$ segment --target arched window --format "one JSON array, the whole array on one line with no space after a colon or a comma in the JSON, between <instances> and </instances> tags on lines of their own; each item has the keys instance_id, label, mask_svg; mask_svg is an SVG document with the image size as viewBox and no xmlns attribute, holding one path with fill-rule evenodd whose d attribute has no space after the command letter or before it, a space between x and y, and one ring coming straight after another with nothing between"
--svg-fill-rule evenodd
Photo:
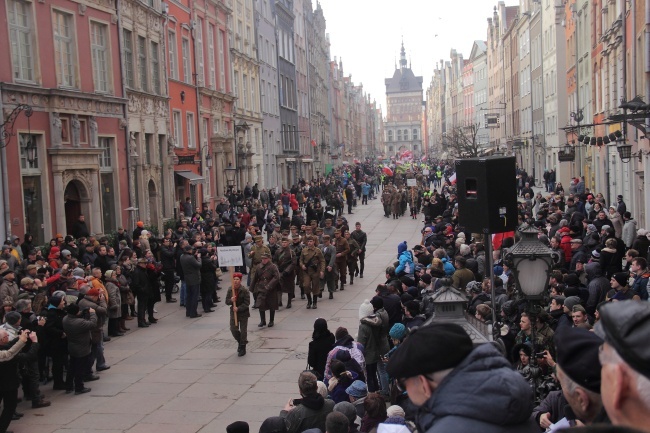
<instances>
[{"instance_id":1,"label":"arched window","mask_svg":"<svg viewBox=\"0 0 650 433\"><path fill-rule=\"evenodd\" d=\"M402 141L402 131L403 130L399 129L397 131L397 141Z\"/></svg>"},{"instance_id":2,"label":"arched window","mask_svg":"<svg viewBox=\"0 0 650 433\"><path fill-rule=\"evenodd\" d=\"M404 129L403 134L404 132L404 140L407 141L409 140L409 134L408 129Z\"/></svg>"},{"instance_id":3,"label":"arched window","mask_svg":"<svg viewBox=\"0 0 650 433\"><path fill-rule=\"evenodd\" d=\"M418 140L418 129L414 128L412 131L413 136L413 140Z\"/></svg>"}]
</instances>

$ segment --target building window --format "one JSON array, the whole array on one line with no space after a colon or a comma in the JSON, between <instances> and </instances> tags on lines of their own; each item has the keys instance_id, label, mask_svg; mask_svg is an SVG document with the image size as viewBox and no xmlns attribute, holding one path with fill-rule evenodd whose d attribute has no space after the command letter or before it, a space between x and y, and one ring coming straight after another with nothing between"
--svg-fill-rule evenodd
<instances>
[{"instance_id":1,"label":"building window","mask_svg":"<svg viewBox=\"0 0 650 433\"><path fill-rule=\"evenodd\" d=\"M241 98L243 101L243 108L247 110L249 109L249 101L247 87L248 89L248 78L246 74L243 74L242 81L242 91Z\"/></svg>"},{"instance_id":2,"label":"building window","mask_svg":"<svg viewBox=\"0 0 650 433\"><path fill-rule=\"evenodd\" d=\"M402 131L403 130L399 129L397 131L397 141L402 141Z\"/></svg>"},{"instance_id":3,"label":"building window","mask_svg":"<svg viewBox=\"0 0 650 433\"><path fill-rule=\"evenodd\" d=\"M173 127L174 131L175 143L176 147L182 148L184 147L183 140L182 122L181 117L181 111L173 111Z\"/></svg>"},{"instance_id":4,"label":"building window","mask_svg":"<svg viewBox=\"0 0 650 433\"><path fill-rule=\"evenodd\" d=\"M224 92L226 87L225 82L225 64L227 64L227 60L225 54L225 32L220 30L219 33L219 38L218 42L219 48L219 62L220 76L219 89Z\"/></svg>"},{"instance_id":5,"label":"building window","mask_svg":"<svg viewBox=\"0 0 650 433\"><path fill-rule=\"evenodd\" d=\"M110 233L116 229L116 222L115 201L116 192L114 189L114 175L112 171L107 172L101 172L100 176L101 186L101 202L103 221L103 229L104 233Z\"/></svg>"},{"instance_id":6,"label":"building window","mask_svg":"<svg viewBox=\"0 0 650 433\"><path fill-rule=\"evenodd\" d=\"M198 86L204 86L205 81L204 60L203 37L202 29L203 27L203 21L199 18L197 21L197 26L195 30L196 38L195 37L196 43L197 56L198 80Z\"/></svg>"},{"instance_id":7,"label":"building window","mask_svg":"<svg viewBox=\"0 0 650 433\"><path fill-rule=\"evenodd\" d=\"M238 71L234 71L234 75L233 90L234 95L238 96L239 80L239 75Z\"/></svg>"},{"instance_id":8,"label":"building window","mask_svg":"<svg viewBox=\"0 0 650 433\"><path fill-rule=\"evenodd\" d=\"M209 24L208 29L208 43L209 77L209 85L210 89L216 89L216 65L215 60L214 41L214 37L215 33L213 24Z\"/></svg>"},{"instance_id":9,"label":"building window","mask_svg":"<svg viewBox=\"0 0 650 433\"><path fill-rule=\"evenodd\" d=\"M393 136L393 132L394 131L390 130L388 132L388 141L393 141L394 137Z\"/></svg>"},{"instance_id":10,"label":"building window","mask_svg":"<svg viewBox=\"0 0 650 433\"><path fill-rule=\"evenodd\" d=\"M189 112L186 114L187 130L187 138L188 148L196 148L195 134L194 127L195 127L194 122L194 114Z\"/></svg>"},{"instance_id":11,"label":"building window","mask_svg":"<svg viewBox=\"0 0 650 433\"><path fill-rule=\"evenodd\" d=\"M418 129L413 128L415 129L412 130L413 140L418 140L418 134L419 136Z\"/></svg>"},{"instance_id":12,"label":"building window","mask_svg":"<svg viewBox=\"0 0 650 433\"><path fill-rule=\"evenodd\" d=\"M177 80L179 78L178 65L177 46L176 33L172 31L169 31L168 34L169 56L169 60L170 78Z\"/></svg>"},{"instance_id":13,"label":"building window","mask_svg":"<svg viewBox=\"0 0 650 433\"><path fill-rule=\"evenodd\" d=\"M159 53L159 47L157 42L151 42L151 72L152 88L152 92L156 94L161 94L160 83L160 76Z\"/></svg>"},{"instance_id":14,"label":"building window","mask_svg":"<svg viewBox=\"0 0 650 433\"><path fill-rule=\"evenodd\" d=\"M100 168L112 168L111 142L112 140L111 138L103 137L99 137L98 141L98 145L102 152L99 156L99 164Z\"/></svg>"},{"instance_id":15,"label":"building window","mask_svg":"<svg viewBox=\"0 0 650 433\"><path fill-rule=\"evenodd\" d=\"M404 132L404 140L407 141L409 140L409 134L408 129L404 129L403 134Z\"/></svg>"},{"instance_id":16,"label":"building window","mask_svg":"<svg viewBox=\"0 0 650 433\"><path fill-rule=\"evenodd\" d=\"M183 70L183 79L185 83L191 84L191 78L190 57L189 40L186 38L182 38L182 51L181 56L182 54Z\"/></svg>"},{"instance_id":17,"label":"building window","mask_svg":"<svg viewBox=\"0 0 650 433\"><path fill-rule=\"evenodd\" d=\"M126 29L123 29L124 58L125 70L126 86L130 88L135 88L134 79L133 54L133 49L132 32Z\"/></svg>"},{"instance_id":18,"label":"building window","mask_svg":"<svg viewBox=\"0 0 650 433\"><path fill-rule=\"evenodd\" d=\"M147 61L146 46L146 40L143 36L138 36L138 69L140 85L140 90L146 92L148 91Z\"/></svg>"},{"instance_id":19,"label":"building window","mask_svg":"<svg viewBox=\"0 0 650 433\"><path fill-rule=\"evenodd\" d=\"M93 75L95 86L95 90L99 92L108 92L107 61L107 52L108 48L107 33L107 26L103 24L95 22L91 22L91 49L92 57Z\"/></svg>"},{"instance_id":20,"label":"building window","mask_svg":"<svg viewBox=\"0 0 650 433\"><path fill-rule=\"evenodd\" d=\"M13 76L15 80L30 81L34 81L34 66L32 32L32 18L31 3L20 0L14 0L9 2L8 6L9 10L8 15L10 39L12 59Z\"/></svg>"},{"instance_id":21,"label":"building window","mask_svg":"<svg viewBox=\"0 0 650 433\"><path fill-rule=\"evenodd\" d=\"M255 88L256 90L255 80L252 76L250 80L251 100L251 110L253 111L257 111L256 97Z\"/></svg>"},{"instance_id":22,"label":"building window","mask_svg":"<svg viewBox=\"0 0 650 433\"><path fill-rule=\"evenodd\" d=\"M53 10L54 45L55 57L58 85L65 87L76 87L75 72L74 68L76 63L74 32L72 15L58 10Z\"/></svg>"}]
</instances>

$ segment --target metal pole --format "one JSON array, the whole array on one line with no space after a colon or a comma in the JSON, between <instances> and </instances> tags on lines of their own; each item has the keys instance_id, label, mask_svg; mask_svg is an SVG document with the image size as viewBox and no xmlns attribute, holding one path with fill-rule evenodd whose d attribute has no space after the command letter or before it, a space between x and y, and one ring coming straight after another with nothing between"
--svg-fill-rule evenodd
<instances>
[{"instance_id":1,"label":"metal pole","mask_svg":"<svg viewBox=\"0 0 650 433\"><path fill-rule=\"evenodd\" d=\"M485 239L487 266L485 271L489 272L490 278L491 294L492 314L492 318L495 329L499 329L496 326L497 320L495 298L496 297L495 290L495 278L493 268L494 265L493 260L493 251L492 236L490 233L484 232Z\"/></svg>"}]
</instances>

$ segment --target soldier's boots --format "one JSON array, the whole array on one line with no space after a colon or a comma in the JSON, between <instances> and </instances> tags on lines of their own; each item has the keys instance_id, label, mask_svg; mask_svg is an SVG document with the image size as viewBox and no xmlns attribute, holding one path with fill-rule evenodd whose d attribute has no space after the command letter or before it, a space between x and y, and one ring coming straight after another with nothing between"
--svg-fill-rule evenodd
<instances>
[{"instance_id":1,"label":"soldier's boots","mask_svg":"<svg viewBox=\"0 0 650 433\"><path fill-rule=\"evenodd\" d=\"M238 348L238 352L237 352L239 357L244 356L246 353L246 344L239 344Z\"/></svg>"}]
</instances>

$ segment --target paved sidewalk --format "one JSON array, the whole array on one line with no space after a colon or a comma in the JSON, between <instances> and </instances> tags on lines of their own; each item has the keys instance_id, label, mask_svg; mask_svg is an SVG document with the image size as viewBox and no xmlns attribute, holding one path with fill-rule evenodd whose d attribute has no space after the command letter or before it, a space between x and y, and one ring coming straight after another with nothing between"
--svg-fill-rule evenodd
<instances>
[{"instance_id":1,"label":"paved sidewalk","mask_svg":"<svg viewBox=\"0 0 650 433\"><path fill-rule=\"evenodd\" d=\"M176 304L157 304L160 322L146 329L138 329L134 321L127 322L132 330L106 344L105 351L110 370L100 373L101 379L87 384L93 391L82 396L67 395L60 391L52 391L49 384L41 388L52 404L50 408L32 409L25 403L19 404L18 411L25 413L24 419L10 423L10 429L17 433L84 432L148 432L162 433L225 432L225 426L236 420L249 421L252 432L257 432L261 423L266 417L278 415L288 399L298 397L297 378L306 365L307 352L314 321L317 317L326 318L332 333L339 326L346 326L353 336L358 332L358 306L373 295L376 285L385 281L384 268L397 257L397 244L406 240L410 248L419 242L422 222L405 216L398 221L384 218L380 200L371 200L369 205L356 207L354 215L346 215L352 230L356 221L362 222L362 229L368 233L368 239L364 279L355 279L355 284L335 293L335 300L322 299L316 311L305 309L306 302L297 298L290 310L281 309L276 313L275 328L257 328L258 312L253 309L249 325L249 342L247 355L241 358L236 355L237 346L228 329L228 309L221 303L215 312L196 319L186 319L184 310ZM223 299L226 289L225 283L219 294Z\"/></svg>"}]
</instances>

